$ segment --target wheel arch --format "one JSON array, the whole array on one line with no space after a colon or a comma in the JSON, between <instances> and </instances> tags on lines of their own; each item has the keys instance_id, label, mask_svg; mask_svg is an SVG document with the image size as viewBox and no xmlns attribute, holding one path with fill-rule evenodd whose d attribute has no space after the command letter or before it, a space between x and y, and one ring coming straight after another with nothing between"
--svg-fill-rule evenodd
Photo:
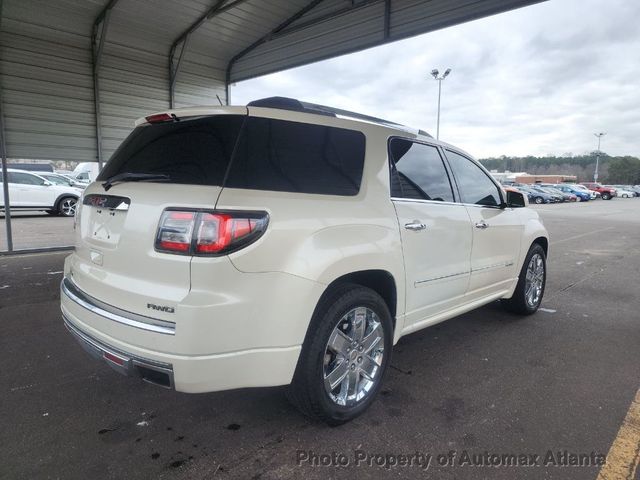
<instances>
[{"instance_id":1,"label":"wheel arch","mask_svg":"<svg viewBox=\"0 0 640 480\"><path fill-rule=\"evenodd\" d=\"M539 236L532 241L532 245L534 244L538 244L543 248L545 255L545 257L548 256L548 252L549 244L548 238L541 236Z\"/></svg>"},{"instance_id":2,"label":"wheel arch","mask_svg":"<svg viewBox=\"0 0 640 480\"><path fill-rule=\"evenodd\" d=\"M53 208L57 210L59 209L60 203L64 198L73 198L77 200L79 199L79 196L75 194L69 193L65 193L61 194L57 197Z\"/></svg>"},{"instance_id":3,"label":"wheel arch","mask_svg":"<svg viewBox=\"0 0 640 480\"><path fill-rule=\"evenodd\" d=\"M369 288L379 294L389 309L395 329L395 321L398 310L398 298L397 283L394 277L389 271L381 269L370 269L347 273L335 279L327 285L316 306L322 303L326 296L331 294L334 289L342 285L349 284L354 284Z\"/></svg>"}]
</instances>

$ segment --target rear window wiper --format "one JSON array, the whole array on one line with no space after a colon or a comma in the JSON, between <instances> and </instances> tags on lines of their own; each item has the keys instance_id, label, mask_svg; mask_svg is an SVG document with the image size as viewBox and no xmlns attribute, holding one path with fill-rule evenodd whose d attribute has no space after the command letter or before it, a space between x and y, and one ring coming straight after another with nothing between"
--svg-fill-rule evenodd
<instances>
[{"instance_id":1,"label":"rear window wiper","mask_svg":"<svg viewBox=\"0 0 640 480\"><path fill-rule=\"evenodd\" d=\"M105 190L108 191L114 184L119 182L138 181L148 181L163 180L167 181L170 180L170 176L165 174L157 174L135 173L130 173L127 172L123 173L117 174L109 178L102 184Z\"/></svg>"}]
</instances>

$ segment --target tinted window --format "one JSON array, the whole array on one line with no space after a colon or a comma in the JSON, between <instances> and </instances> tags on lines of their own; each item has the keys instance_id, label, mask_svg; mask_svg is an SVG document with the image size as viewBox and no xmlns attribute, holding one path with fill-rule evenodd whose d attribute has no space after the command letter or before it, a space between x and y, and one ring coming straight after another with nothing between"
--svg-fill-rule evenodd
<instances>
[{"instance_id":1,"label":"tinted window","mask_svg":"<svg viewBox=\"0 0 640 480\"><path fill-rule=\"evenodd\" d=\"M44 180L36 176L25 173L17 172L8 172L8 183L31 185L44 185Z\"/></svg>"},{"instance_id":2,"label":"tinted window","mask_svg":"<svg viewBox=\"0 0 640 480\"><path fill-rule=\"evenodd\" d=\"M363 170L365 150L365 137L361 132L324 126L262 118L250 117L246 122L225 187L307 193L312 194L355 195L359 192Z\"/></svg>"},{"instance_id":3,"label":"tinted window","mask_svg":"<svg viewBox=\"0 0 640 480\"><path fill-rule=\"evenodd\" d=\"M443 201L453 202L453 195L448 175L441 157L436 147L416 143L401 139L392 139L390 143L390 156L393 163L391 171L391 197Z\"/></svg>"},{"instance_id":4,"label":"tinted window","mask_svg":"<svg viewBox=\"0 0 640 480\"><path fill-rule=\"evenodd\" d=\"M169 175L171 183L214 185L221 185L233 151L244 116L232 115L217 116L182 120L177 122L144 125L136 128L117 150L99 175L98 180L105 180L118 173L144 173Z\"/></svg>"},{"instance_id":5,"label":"tinted window","mask_svg":"<svg viewBox=\"0 0 640 480\"><path fill-rule=\"evenodd\" d=\"M501 201L498 189L485 172L469 159L463 156L448 150L446 154L454 174L463 203L491 206L496 206L500 205Z\"/></svg>"}]
</instances>

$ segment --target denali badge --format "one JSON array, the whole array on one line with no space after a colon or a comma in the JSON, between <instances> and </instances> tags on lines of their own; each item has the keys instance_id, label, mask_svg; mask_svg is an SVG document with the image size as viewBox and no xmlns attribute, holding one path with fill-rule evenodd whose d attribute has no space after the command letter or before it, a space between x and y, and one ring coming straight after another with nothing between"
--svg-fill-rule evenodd
<instances>
[{"instance_id":1,"label":"denali badge","mask_svg":"<svg viewBox=\"0 0 640 480\"><path fill-rule=\"evenodd\" d=\"M147 303L147 308L158 311L160 311L168 313L174 313L175 311L176 310L172 307L168 306L161 306L150 303Z\"/></svg>"}]
</instances>

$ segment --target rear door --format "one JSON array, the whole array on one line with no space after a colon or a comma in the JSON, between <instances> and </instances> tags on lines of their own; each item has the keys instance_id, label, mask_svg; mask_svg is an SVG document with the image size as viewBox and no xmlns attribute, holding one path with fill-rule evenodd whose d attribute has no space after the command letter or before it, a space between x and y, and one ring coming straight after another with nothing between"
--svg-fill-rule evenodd
<instances>
[{"instance_id":1,"label":"rear door","mask_svg":"<svg viewBox=\"0 0 640 480\"><path fill-rule=\"evenodd\" d=\"M77 246L72 275L79 287L91 295L135 313L149 315L148 303L171 307L187 295L190 288L190 269L191 255L156 252L155 243L159 222L164 211L170 208L185 210L214 209L244 115L216 115L196 118L185 118L175 122L147 124L137 127L114 154L95 183L91 184L85 191L82 204L77 213ZM124 173L165 175L169 178L162 181L128 181L116 182L107 190L103 185L108 178ZM173 226L176 232L185 227L177 218ZM160 312L153 311L153 316L163 316Z\"/></svg>"},{"instance_id":2,"label":"rear door","mask_svg":"<svg viewBox=\"0 0 640 480\"><path fill-rule=\"evenodd\" d=\"M391 196L397 215L402 242L406 280L407 326L418 323L424 326L424 320L456 305L465 294L468 286L470 269L470 254L472 246L472 233L467 209L461 203L456 203L449 174L437 147L404 139L395 138L390 140L389 146L391 166Z\"/></svg>"},{"instance_id":3,"label":"rear door","mask_svg":"<svg viewBox=\"0 0 640 480\"><path fill-rule=\"evenodd\" d=\"M471 220L473 235L473 247L471 253L471 273L468 295L470 300L486 296L507 289L518 274L518 263L523 227L516 210L503 205L503 195L501 189L486 171L469 158L457 152L446 150L446 155L452 170L461 198Z\"/></svg>"}]
</instances>

